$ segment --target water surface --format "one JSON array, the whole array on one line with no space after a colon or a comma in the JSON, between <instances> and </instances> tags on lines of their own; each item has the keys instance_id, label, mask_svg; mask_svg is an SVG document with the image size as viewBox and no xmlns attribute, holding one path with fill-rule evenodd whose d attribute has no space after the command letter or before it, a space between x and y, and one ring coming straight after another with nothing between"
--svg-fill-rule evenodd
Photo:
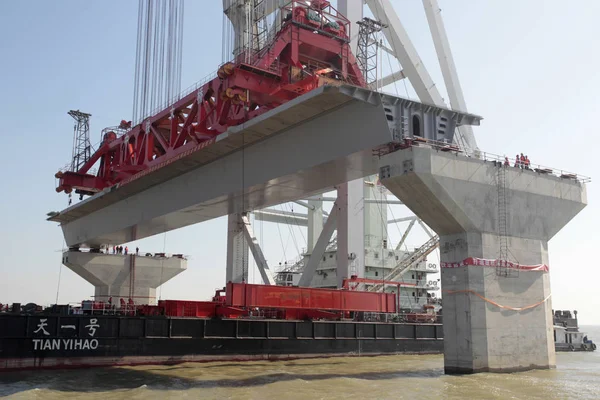
<instances>
[{"instance_id":1,"label":"water surface","mask_svg":"<svg viewBox=\"0 0 600 400\"><path fill-rule=\"evenodd\" d=\"M600 399L600 351L592 353L557 353L557 369L507 374L480 374L461 376L446 376L443 372L443 357L438 355L418 356L342 357L338 358L268 362L264 361L237 363L225 362L203 363L189 363L172 366L119 367L53 371L35 371L0 374L0 395L13 399L128 399L161 400L174 398L205 399L345 399L546 399ZM590 337L600 343L600 327L586 327Z\"/></svg>"}]
</instances>

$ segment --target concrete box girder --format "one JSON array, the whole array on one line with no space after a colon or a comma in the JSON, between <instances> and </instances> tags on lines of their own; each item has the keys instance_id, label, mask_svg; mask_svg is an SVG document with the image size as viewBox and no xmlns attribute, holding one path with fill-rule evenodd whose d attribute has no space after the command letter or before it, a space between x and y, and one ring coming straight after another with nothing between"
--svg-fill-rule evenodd
<instances>
[{"instance_id":1,"label":"concrete box girder","mask_svg":"<svg viewBox=\"0 0 600 400\"><path fill-rule=\"evenodd\" d=\"M465 124L479 124L480 117L436 107L355 87L344 86L340 87L324 86L234 128L219 136L216 142L154 171L143 171L126 185L116 185L53 216L50 220L60 222L68 246L87 245L94 248L104 244L120 244L229 214L244 212L302 198L331 189L336 185L377 173L378 163L373 151L401 138L407 129L402 121L413 112L431 123L424 132L425 137L451 135L453 130L433 124L442 120Z\"/></svg>"}]
</instances>

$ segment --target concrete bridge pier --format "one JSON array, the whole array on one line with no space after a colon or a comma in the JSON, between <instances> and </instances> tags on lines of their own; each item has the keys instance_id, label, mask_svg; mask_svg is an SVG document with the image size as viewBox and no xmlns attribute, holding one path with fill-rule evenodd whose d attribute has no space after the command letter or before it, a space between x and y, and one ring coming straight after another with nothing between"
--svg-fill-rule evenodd
<instances>
[{"instance_id":1,"label":"concrete bridge pier","mask_svg":"<svg viewBox=\"0 0 600 400\"><path fill-rule=\"evenodd\" d=\"M554 348L550 283L548 269L548 241L587 204L585 185L576 179L512 167L505 167L500 164L441 150L426 144L390 153L381 158L380 179L384 185L440 236L440 254L442 270L442 304L444 328L444 360L446 373L506 372L552 368L556 365Z\"/></svg>"},{"instance_id":2,"label":"concrete bridge pier","mask_svg":"<svg viewBox=\"0 0 600 400\"><path fill-rule=\"evenodd\" d=\"M137 304L156 304L156 289L161 285L187 269L187 260L176 257L148 257L132 255L112 254L74 251L65 251L63 255L63 264L95 287L94 299L98 301L107 301L112 297L113 304L119 304L120 297L126 301L130 298Z\"/></svg>"}]
</instances>

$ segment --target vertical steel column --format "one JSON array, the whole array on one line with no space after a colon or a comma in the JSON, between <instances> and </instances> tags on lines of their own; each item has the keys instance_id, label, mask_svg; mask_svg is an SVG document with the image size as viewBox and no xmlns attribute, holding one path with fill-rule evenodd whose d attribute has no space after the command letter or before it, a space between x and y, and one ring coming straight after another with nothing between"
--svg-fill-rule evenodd
<instances>
[{"instance_id":1,"label":"vertical steel column","mask_svg":"<svg viewBox=\"0 0 600 400\"><path fill-rule=\"evenodd\" d=\"M449 43L441 14L441 10L438 4L437 0L423 0L423 3L434 44L450 102L451 108L458 111L467 112L467 108ZM474 150L478 149L472 126L466 125L460 128L462 136L465 141L465 145Z\"/></svg>"},{"instance_id":2,"label":"vertical steel column","mask_svg":"<svg viewBox=\"0 0 600 400\"><path fill-rule=\"evenodd\" d=\"M247 275L248 267L249 247L244 234L244 224L242 219L242 215L238 213L239 214L229 214L228 219L227 246L226 282L230 282L238 283L245 280L244 271Z\"/></svg>"},{"instance_id":3,"label":"vertical steel column","mask_svg":"<svg viewBox=\"0 0 600 400\"><path fill-rule=\"evenodd\" d=\"M364 179L360 179L338 186L338 198L339 212L337 223L337 277L338 287L342 286L343 279L349 276L349 265L353 265L353 273L364 278L364 194L363 189ZM338 0L338 11L347 17L351 24L350 34L351 40L350 48L354 55L357 51L359 25L357 23L363 19L363 0Z\"/></svg>"},{"instance_id":4,"label":"vertical steel column","mask_svg":"<svg viewBox=\"0 0 600 400\"><path fill-rule=\"evenodd\" d=\"M364 252L365 248L364 219L364 194L363 190L364 181L360 179L337 186L338 195L336 203L337 203L339 212L337 223L337 286L341 288L343 279L350 277L350 273L355 274L359 277L364 277ZM353 271L349 268L352 263Z\"/></svg>"},{"instance_id":5,"label":"vertical steel column","mask_svg":"<svg viewBox=\"0 0 600 400\"><path fill-rule=\"evenodd\" d=\"M359 27L357 23L363 19L363 0L338 0L338 11L343 15L350 21L351 25L350 33L351 41L351 50L353 54L356 54L358 39L358 35Z\"/></svg>"},{"instance_id":6,"label":"vertical steel column","mask_svg":"<svg viewBox=\"0 0 600 400\"><path fill-rule=\"evenodd\" d=\"M321 196L317 196L308 199L308 204L309 206L307 214L307 249L306 251L309 255L313 250L320 235L323 230L323 201L317 199Z\"/></svg>"}]
</instances>

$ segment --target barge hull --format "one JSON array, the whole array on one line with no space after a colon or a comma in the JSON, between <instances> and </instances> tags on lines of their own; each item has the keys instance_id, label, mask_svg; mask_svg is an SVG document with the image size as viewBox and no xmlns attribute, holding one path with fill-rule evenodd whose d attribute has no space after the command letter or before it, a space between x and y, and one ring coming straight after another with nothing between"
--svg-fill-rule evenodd
<instances>
[{"instance_id":1,"label":"barge hull","mask_svg":"<svg viewBox=\"0 0 600 400\"><path fill-rule=\"evenodd\" d=\"M0 315L0 370L10 370L154 364L172 364L186 362L272 360L342 356L366 356L400 354L441 354L443 350L442 324L424 324L323 321L303 321L214 319L158 317L75 316Z\"/></svg>"}]
</instances>

